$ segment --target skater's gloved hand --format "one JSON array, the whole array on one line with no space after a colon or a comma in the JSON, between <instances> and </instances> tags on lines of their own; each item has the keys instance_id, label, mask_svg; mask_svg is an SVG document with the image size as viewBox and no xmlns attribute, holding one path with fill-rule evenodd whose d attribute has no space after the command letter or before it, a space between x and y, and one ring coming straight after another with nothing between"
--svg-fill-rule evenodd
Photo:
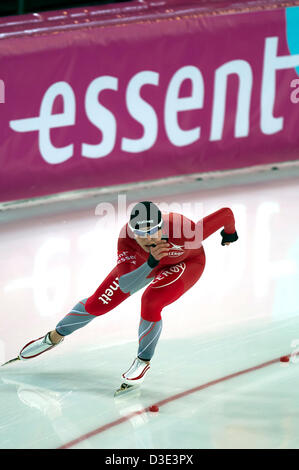
<instances>
[{"instance_id":1,"label":"skater's gloved hand","mask_svg":"<svg viewBox=\"0 0 299 470\"><path fill-rule=\"evenodd\" d=\"M222 246L227 245L238 240L238 236L236 230L234 233L230 234L225 233L224 228L221 232L222 240L221 244Z\"/></svg>"},{"instance_id":2,"label":"skater's gloved hand","mask_svg":"<svg viewBox=\"0 0 299 470\"><path fill-rule=\"evenodd\" d=\"M169 247L170 246L167 242L167 240L162 239L153 244L150 248L150 255L148 261L149 266L153 268L157 266L162 258L168 255Z\"/></svg>"},{"instance_id":3,"label":"skater's gloved hand","mask_svg":"<svg viewBox=\"0 0 299 470\"><path fill-rule=\"evenodd\" d=\"M170 246L167 242L167 240L163 240L163 239L156 242L155 246L150 247L150 251L152 256L157 260L161 260L164 257L168 255L169 247Z\"/></svg>"}]
</instances>

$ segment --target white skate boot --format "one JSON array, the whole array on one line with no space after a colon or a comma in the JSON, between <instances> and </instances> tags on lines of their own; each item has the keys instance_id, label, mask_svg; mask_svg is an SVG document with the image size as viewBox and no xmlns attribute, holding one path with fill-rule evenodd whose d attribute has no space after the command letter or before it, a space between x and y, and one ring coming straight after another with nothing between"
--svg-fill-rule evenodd
<instances>
[{"instance_id":1,"label":"white skate boot","mask_svg":"<svg viewBox=\"0 0 299 470\"><path fill-rule=\"evenodd\" d=\"M122 376L123 382L120 388L116 391L115 396L116 396L125 392L130 391L137 388L144 380L146 374L150 368L150 364L142 360L137 357L127 372L123 373Z\"/></svg>"},{"instance_id":2,"label":"white skate boot","mask_svg":"<svg viewBox=\"0 0 299 470\"><path fill-rule=\"evenodd\" d=\"M50 339L50 333L48 333L43 337L39 338L30 342L23 347L19 354L19 359L23 360L28 359L30 359L36 357L50 349L51 349L56 346L62 342L64 338L63 337L59 343L54 344Z\"/></svg>"},{"instance_id":3,"label":"white skate boot","mask_svg":"<svg viewBox=\"0 0 299 470\"><path fill-rule=\"evenodd\" d=\"M50 339L50 332L45 335L45 336L32 341L26 344L22 349L17 357L8 361L1 366L7 365L16 361L34 358L58 345L65 339L63 338L57 343L54 345Z\"/></svg>"}]
</instances>

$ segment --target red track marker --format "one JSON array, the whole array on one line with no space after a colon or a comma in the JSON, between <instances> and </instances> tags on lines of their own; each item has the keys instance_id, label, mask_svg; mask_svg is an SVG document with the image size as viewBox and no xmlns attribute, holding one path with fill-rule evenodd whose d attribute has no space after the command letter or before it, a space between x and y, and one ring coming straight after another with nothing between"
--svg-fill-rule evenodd
<instances>
[{"instance_id":1,"label":"red track marker","mask_svg":"<svg viewBox=\"0 0 299 470\"><path fill-rule=\"evenodd\" d=\"M160 407L166 404L202 390L208 388L217 384L234 378L272 365L281 361L281 357L268 361L256 366L236 372L226 376L214 380L198 386L175 395L169 397L159 402L154 406ZM87 439L104 432L125 422L130 420L134 416L140 415L149 411L151 407L148 407L144 409L139 411L133 412L121 418L106 424L75 439L66 443L57 449L66 449L72 447L77 444ZM281 356L284 357L290 357L288 356ZM295 354L299 356L299 353Z\"/></svg>"}]
</instances>

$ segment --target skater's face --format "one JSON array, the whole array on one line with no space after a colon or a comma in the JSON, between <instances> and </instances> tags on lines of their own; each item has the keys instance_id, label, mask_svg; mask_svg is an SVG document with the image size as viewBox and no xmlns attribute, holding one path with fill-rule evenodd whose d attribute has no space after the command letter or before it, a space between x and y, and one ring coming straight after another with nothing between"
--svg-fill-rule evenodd
<instances>
[{"instance_id":1,"label":"skater's face","mask_svg":"<svg viewBox=\"0 0 299 470\"><path fill-rule=\"evenodd\" d=\"M161 240L162 236L162 229L159 229L157 232L151 235L147 234L143 236L137 236L135 233L135 239L138 244L147 252L150 253L150 247L154 244L155 246L157 242Z\"/></svg>"}]
</instances>

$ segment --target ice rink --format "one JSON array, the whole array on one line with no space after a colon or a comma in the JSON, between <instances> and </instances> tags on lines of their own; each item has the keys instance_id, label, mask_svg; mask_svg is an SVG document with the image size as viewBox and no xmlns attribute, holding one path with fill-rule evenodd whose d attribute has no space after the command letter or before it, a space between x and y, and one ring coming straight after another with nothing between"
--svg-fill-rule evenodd
<instances>
[{"instance_id":1,"label":"ice rink","mask_svg":"<svg viewBox=\"0 0 299 470\"><path fill-rule=\"evenodd\" d=\"M158 449L299 448L299 358L295 355L299 348L299 218L298 214L299 170L295 168L245 177L197 181L127 193L127 203L148 199L197 220L223 207L230 207L234 212L239 240L229 246L222 246L219 231L203 242L206 254L206 268L199 282L180 299L163 310L163 329L150 370L139 394L115 400L113 394L121 383L120 376L130 365L137 353L137 333L140 316L140 300L143 290L133 295L113 311L68 336L61 345L35 359L14 363L0 369L1 398L0 403L0 449L54 449L58 448L87 449ZM113 217L102 212L108 202L117 208L117 196L110 194L74 202L49 204L0 212L0 298L1 302L0 363L16 357L24 344L47 333L78 301L91 295L116 263L116 247L119 230L126 221L125 214L120 211ZM159 413L152 413L147 408L155 403L161 407ZM289 363L280 363L279 357L291 354Z\"/></svg>"}]
</instances>

